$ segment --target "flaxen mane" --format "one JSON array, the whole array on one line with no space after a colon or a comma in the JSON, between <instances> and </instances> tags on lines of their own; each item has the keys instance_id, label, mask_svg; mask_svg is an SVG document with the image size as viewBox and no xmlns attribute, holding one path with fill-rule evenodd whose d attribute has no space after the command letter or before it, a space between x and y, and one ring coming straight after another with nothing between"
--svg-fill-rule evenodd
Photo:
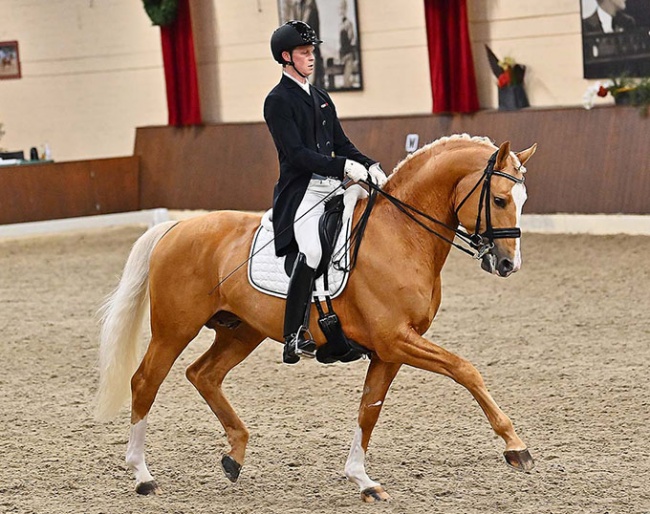
<instances>
[{"instance_id":1,"label":"flaxen mane","mask_svg":"<svg viewBox=\"0 0 650 514\"><path fill-rule=\"evenodd\" d=\"M462 134L456 134L439 138L423 146L407 156L395 166L394 171L398 171L403 166L408 163L411 159L416 158L423 154L428 154L439 147L443 147L449 144L452 144L460 142L473 142L482 143L493 149L497 148L489 138L480 136L471 136L468 134L464 133Z\"/></svg>"}]
</instances>

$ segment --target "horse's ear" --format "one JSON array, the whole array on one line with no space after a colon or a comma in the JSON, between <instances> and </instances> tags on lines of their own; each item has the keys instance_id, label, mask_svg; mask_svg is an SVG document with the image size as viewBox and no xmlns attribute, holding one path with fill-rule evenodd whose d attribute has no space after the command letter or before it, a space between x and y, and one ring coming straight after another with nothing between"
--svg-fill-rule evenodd
<instances>
[{"instance_id":1,"label":"horse's ear","mask_svg":"<svg viewBox=\"0 0 650 514\"><path fill-rule=\"evenodd\" d=\"M516 155L522 165L524 165L532 156L535 152L537 147L537 143L534 143L531 147L518 153L516 153Z\"/></svg>"},{"instance_id":2,"label":"horse's ear","mask_svg":"<svg viewBox=\"0 0 650 514\"><path fill-rule=\"evenodd\" d=\"M500 145L496 159L494 168L497 170L501 170L505 169L506 165L506 161L510 153L510 142L506 141Z\"/></svg>"}]
</instances>

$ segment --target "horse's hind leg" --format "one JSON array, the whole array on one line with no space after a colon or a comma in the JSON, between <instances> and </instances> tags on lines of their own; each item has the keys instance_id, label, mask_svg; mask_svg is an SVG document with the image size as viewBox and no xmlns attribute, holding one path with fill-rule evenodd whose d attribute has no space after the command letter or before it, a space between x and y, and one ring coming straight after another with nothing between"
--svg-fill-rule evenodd
<instances>
[{"instance_id":1,"label":"horse's hind leg","mask_svg":"<svg viewBox=\"0 0 650 514\"><path fill-rule=\"evenodd\" d=\"M153 335L143 360L133 376L131 382L132 397L131 416L131 427L126 456L127 465L134 472L136 481L136 492L144 495L157 494L161 491L148 469L145 460L144 450L147 422L147 416L154 401L160 386L166 377L174 362L193 337L178 340L175 344Z\"/></svg>"},{"instance_id":2,"label":"horse's hind leg","mask_svg":"<svg viewBox=\"0 0 650 514\"><path fill-rule=\"evenodd\" d=\"M250 327L242 323L235 330L220 326L215 327L216 335L213 345L187 369L186 375L189 381L193 384L217 417L225 430L231 449L229 453L223 456L221 462L222 468L228 479L233 482L237 482L244 460L246 447L249 436L248 430L228 401L222 390L222 382L229 371L243 361L263 340L264 336Z\"/></svg>"},{"instance_id":3,"label":"horse's hind leg","mask_svg":"<svg viewBox=\"0 0 650 514\"><path fill-rule=\"evenodd\" d=\"M388 501L390 497L380 484L370 479L365 470L365 456L371 435L379 416L388 390L393 380L400 368L400 364L387 363L381 360L374 354L366 376L359 412L358 421L359 425L356 431L345 467L345 474L349 480L359 486L362 500L369 503L379 501Z\"/></svg>"}]
</instances>

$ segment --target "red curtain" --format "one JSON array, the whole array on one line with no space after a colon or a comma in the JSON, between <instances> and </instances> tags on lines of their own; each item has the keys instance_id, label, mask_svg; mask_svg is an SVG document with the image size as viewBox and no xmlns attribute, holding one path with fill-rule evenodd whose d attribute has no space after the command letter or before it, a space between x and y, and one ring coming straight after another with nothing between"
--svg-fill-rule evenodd
<instances>
[{"instance_id":1,"label":"red curtain","mask_svg":"<svg viewBox=\"0 0 650 514\"><path fill-rule=\"evenodd\" d=\"M466 0L424 0L433 103L433 113L451 112L468 113L479 111L479 106L468 25Z\"/></svg>"},{"instance_id":2,"label":"red curtain","mask_svg":"<svg viewBox=\"0 0 650 514\"><path fill-rule=\"evenodd\" d=\"M171 25L161 27L161 35L167 97L169 124L177 126L201 124L201 117L196 64L195 59L189 0L179 0L177 18Z\"/></svg>"}]
</instances>

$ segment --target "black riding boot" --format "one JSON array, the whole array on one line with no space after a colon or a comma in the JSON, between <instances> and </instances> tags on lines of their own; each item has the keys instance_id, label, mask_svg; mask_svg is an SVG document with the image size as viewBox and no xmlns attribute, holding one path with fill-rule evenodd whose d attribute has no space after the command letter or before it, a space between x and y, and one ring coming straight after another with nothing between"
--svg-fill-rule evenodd
<instances>
[{"instance_id":1,"label":"black riding boot","mask_svg":"<svg viewBox=\"0 0 650 514\"><path fill-rule=\"evenodd\" d=\"M308 267L304 254L300 253L296 259L289 283L285 312L284 325L284 332L285 344L283 354L283 363L296 364L300 359L300 355L311 358L315 357L316 343L310 339L305 339L305 332L309 325L309 314L316 270Z\"/></svg>"}]
</instances>

